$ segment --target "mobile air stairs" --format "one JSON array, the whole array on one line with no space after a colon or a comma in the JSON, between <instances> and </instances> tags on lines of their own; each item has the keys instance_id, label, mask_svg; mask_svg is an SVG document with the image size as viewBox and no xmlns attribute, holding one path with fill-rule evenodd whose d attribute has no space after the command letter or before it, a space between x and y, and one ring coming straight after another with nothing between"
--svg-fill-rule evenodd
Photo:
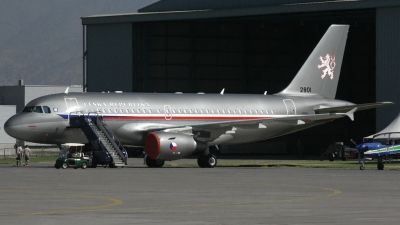
<instances>
[{"instance_id":1,"label":"mobile air stairs","mask_svg":"<svg viewBox=\"0 0 400 225\"><path fill-rule=\"evenodd\" d=\"M108 163L110 167L124 167L127 163L127 152L104 121L101 115L95 114L90 114L86 115L77 113L76 115L70 115L70 127L81 128L81 129L87 138L90 144L96 151L105 152L108 158L109 158ZM96 167L96 163L92 166Z\"/></svg>"}]
</instances>

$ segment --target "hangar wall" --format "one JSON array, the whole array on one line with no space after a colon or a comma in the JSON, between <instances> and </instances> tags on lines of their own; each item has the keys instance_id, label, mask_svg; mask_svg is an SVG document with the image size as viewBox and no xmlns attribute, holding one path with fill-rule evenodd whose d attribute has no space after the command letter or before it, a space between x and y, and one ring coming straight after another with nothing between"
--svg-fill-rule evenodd
<instances>
[{"instance_id":1,"label":"hangar wall","mask_svg":"<svg viewBox=\"0 0 400 225\"><path fill-rule=\"evenodd\" d=\"M132 23L120 23L118 24L104 24L88 26L87 29L87 54L91 56L87 58L87 88L91 91L111 91L110 86L114 92L116 87L120 91L132 91L132 39Z\"/></svg>"},{"instance_id":2,"label":"hangar wall","mask_svg":"<svg viewBox=\"0 0 400 225\"><path fill-rule=\"evenodd\" d=\"M381 101L397 101L399 95L395 89L388 91L388 86L393 86L392 75L399 71L396 62L399 52L393 45L398 43L398 31L394 28L399 26L398 7L376 8L373 4L398 4L390 1L371 1L370 7L362 2L341 3L334 6L348 5L353 9L329 11L326 3L321 11L273 14L250 16L229 17L198 19L190 19L187 11L180 20L178 14L171 15L172 20L153 19L151 14L140 15L134 14L112 18L105 17L95 18L87 18L88 42L88 59L89 91L103 91L106 86L110 91L121 90L119 82L108 82L108 78L116 78L106 70L118 65L119 50L125 55L131 54L124 63L120 63L122 72L130 75L130 80L125 80L123 87L129 91L152 92L220 92L222 88L226 88L225 93L250 93L261 94L266 90L270 93L279 92L288 85L330 24L350 24L350 29L336 98L358 103ZM385 127L399 112L399 108L387 107L376 111L371 110L356 114L355 123L344 119L277 139L292 143L298 138L305 139L310 146L323 146L334 141L341 141L353 138L360 142L361 138ZM115 48L108 46L116 43L110 34L118 23L109 21L126 21L119 28L127 31L114 31L119 34L117 40L122 39ZM98 26L96 32L92 32L94 26ZM93 45L89 42L97 42L102 44ZM364 5L358 10L356 4ZM103 54L99 59L95 54Z\"/></svg>"},{"instance_id":3,"label":"hangar wall","mask_svg":"<svg viewBox=\"0 0 400 225\"><path fill-rule=\"evenodd\" d=\"M383 129L388 125L396 118L400 111L400 90L398 87L400 83L400 65L399 61L400 57L400 7L390 7L388 8L378 8L376 15L377 32L376 51L377 76L376 83L376 97L378 101L392 101L396 103L396 105L382 109L377 109L377 130L378 132Z\"/></svg>"}]
</instances>

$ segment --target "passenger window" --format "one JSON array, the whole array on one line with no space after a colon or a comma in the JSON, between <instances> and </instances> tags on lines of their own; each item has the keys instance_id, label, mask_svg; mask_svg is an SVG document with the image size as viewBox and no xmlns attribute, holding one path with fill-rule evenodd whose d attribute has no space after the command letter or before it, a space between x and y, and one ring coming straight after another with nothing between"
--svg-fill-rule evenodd
<instances>
[{"instance_id":1,"label":"passenger window","mask_svg":"<svg viewBox=\"0 0 400 225\"><path fill-rule=\"evenodd\" d=\"M117 113L118 112L117 109L114 109L114 112Z\"/></svg>"},{"instance_id":2,"label":"passenger window","mask_svg":"<svg viewBox=\"0 0 400 225\"><path fill-rule=\"evenodd\" d=\"M218 108L217 111L218 115L220 112L220 110Z\"/></svg>"},{"instance_id":3,"label":"passenger window","mask_svg":"<svg viewBox=\"0 0 400 225\"><path fill-rule=\"evenodd\" d=\"M269 114L269 110L266 110L266 114Z\"/></svg>"},{"instance_id":4,"label":"passenger window","mask_svg":"<svg viewBox=\"0 0 400 225\"><path fill-rule=\"evenodd\" d=\"M195 113L198 113L198 111L199 110L195 109Z\"/></svg>"},{"instance_id":5,"label":"passenger window","mask_svg":"<svg viewBox=\"0 0 400 225\"><path fill-rule=\"evenodd\" d=\"M241 115L242 112L239 108L239 112Z\"/></svg>"},{"instance_id":6,"label":"passenger window","mask_svg":"<svg viewBox=\"0 0 400 225\"><path fill-rule=\"evenodd\" d=\"M109 113L111 113L113 111L110 109L108 109Z\"/></svg>"},{"instance_id":7,"label":"passenger window","mask_svg":"<svg viewBox=\"0 0 400 225\"><path fill-rule=\"evenodd\" d=\"M258 114L258 110L255 110L255 114Z\"/></svg>"},{"instance_id":8,"label":"passenger window","mask_svg":"<svg viewBox=\"0 0 400 225\"><path fill-rule=\"evenodd\" d=\"M157 112L160 113L160 109L158 107Z\"/></svg>"},{"instance_id":9,"label":"passenger window","mask_svg":"<svg viewBox=\"0 0 400 225\"><path fill-rule=\"evenodd\" d=\"M136 110L132 109L132 113L136 112L134 111Z\"/></svg>"},{"instance_id":10,"label":"passenger window","mask_svg":"<svg viewBox=\"0 0 400 225\"><path fill-rule=\"evenodd\" d=\"M43 109L44 113L51 113L51 111L49 107L47 106L43 106Z\"/></svg>"},{"instance_id":11,"label":"passenger window","mask_svg":"<svg viewBox=\"0 0 400 225\"><path fill-rule=\"evenodd\" d=\"M140 109L137 109L137 112L140 113Z\"/></svg>"},{"instance_id":12,"label":"passenger window","mask_svg":"<svg viewBox=\"0 0 400 225\"><path fill-rule=\"evenodd\" d=\"M214 109L211 110L212 114L216 113L215 112Z\"/></svg>"},{"instance_id":13,"label":"passenger window","mask_svg":"<svg viewBox=\"0 0 400 225\"><path fill-rule=\"evenodd\" d=\"M202 109L200 111L203 115L203 109Z\"/></svg>"},{"instance_id":14,"label":"passenger window","mask_svg":"<svg viewBox=\"0 0 400 225\"><path fill-rule=\"evenodd\" d=\"M103 109L103 113L106 113L106 109Z\"/></svg>"},{"instance_id":15,"label":"passenger window","mask_svg":"<svg viewBox=\"0 0 400 225\"><path fill-rule=\"evenodd\" d=\"M120 112L123 113L123 109L120 109Z\"/></svg>"},{"instance_id":16,"label":"passenger window","mask_svg":"<svg viewBox=\"0 0 400 225\"><path fill-rule=\"evenodd\" d=\"M129 109L126 109L126 113L129 113Z\"/></svg>"},{"instance_id":17,"label":"passenger window","mask_svg":"<svg viewBox=\"0 0 400 225\"><path fill-rule=\"evenodd\" d=\"M146 109L143 109L143 113L146 113Z\"/></svg>"},{"instance_id":18,"label":"passenger window","mask_svg":"<svg viewBox=\"0 0 400 225\"><path fill-rule=\"evenodd\" d=\"M152 113L152 110L151 109L147 110L150 112L148 113Z\"/></svg>"},{"instance_id":19,"label":"passenger window","mask_svg":"<svg viewBox=\"0 0 400 225\"><path fill-rule=\"evenodd\" d=\"M174 108L172 111L175 115L176 111Z\"/></svg>"},{"instance_id":20,"label":"passenger window","mask_svg":"<svg viewBox=\"0 0 400 225\"><path fill-rule=\"evenodd\" d=\"M254 113L252 111L252 110L249 110L250 114Z\"/></svg>"},{"instance_id":21,"label":"passenger window","mask_svg":"<svg viewBox=\"0 0 400 225\"><path fill-rule=\"evenodd\" d=\"M260 110L260 113L263 114L264 113L263 110Z\"/></svg>"},{"instance_id":22,"label":"passenger window","mask_svg":"<svg viewBox=\"0 0 400 225\"><path fill-rule=\"evenodd\" d=\"M193 113L191 108L190 110L189 108L190 113Z\"/></svg>"},{"instance_id":23,"label":"passenger window","mask_svg":"<svg viewBox=\"0 0 400 225\"><path fill-rule=\"evenodd\" d=\"M187 113L187 111L188 110L184 109L184 113Z\"/></svg>"},{"instance_id":24,"label":"passenger window","mask_svg":"<svg viewBox=\"0 0 400 225\"><path fill-rule=\"evenodd\" d=\"M222 113L225 113L225 110L223 108Z\"/></svg>"},{"instance_id":25,"label":"passenger window","mask_svg":"<svg viewBox=\"0 0 400 225\"><path fill-rule=\"evenodd\" d=\"M229 108L228 111L229 115L231 112L231 110Z\"/></svg>"}]
</instances>

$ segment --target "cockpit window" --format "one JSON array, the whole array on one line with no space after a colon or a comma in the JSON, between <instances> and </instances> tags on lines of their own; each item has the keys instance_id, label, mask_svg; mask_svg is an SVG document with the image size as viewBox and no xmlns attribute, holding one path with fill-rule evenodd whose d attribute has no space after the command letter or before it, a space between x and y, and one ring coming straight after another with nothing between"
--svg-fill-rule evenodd
<instances>
[{"instance_id":1,"label":"cockpit window","mask_svg":"<svg viewBox=\"0 0 400 225\"><path fill-rule=\"evenodd\" d=\"M51 113L51 111L49 107L47 106L43 106L43 109L44 113Z\"/></svg>"},{"instance_id":2,"label":"cockpit window","mask_svg":"<svg viewBox=\"0 0 400 225\"><path fill-rule=\"evenodd\" d=\"M42 107L40 106L35 106L34 110L33 111L33 112L42 113L43 113Z\"/></svg>"},{"instance_id":3,"label":"cockpit window","mask_svg":"<svg viewBox=\"0 0 400 225\"><path fill-rule=\"evenodd\" d=\"M32 112L34 108L34 106L27 106L21 111L24 112Z\"/></svg>"},{"instance_id":4,"label":"cockpit window","mask_svg":"<svg viewBox=\"0 0 400 225\"><path fill-rule=\"evenodd\" d=\"M40 106L27 106L21 111L24 112L30 112L43 113L42 107Z\"/></svg>"}]
</instances>

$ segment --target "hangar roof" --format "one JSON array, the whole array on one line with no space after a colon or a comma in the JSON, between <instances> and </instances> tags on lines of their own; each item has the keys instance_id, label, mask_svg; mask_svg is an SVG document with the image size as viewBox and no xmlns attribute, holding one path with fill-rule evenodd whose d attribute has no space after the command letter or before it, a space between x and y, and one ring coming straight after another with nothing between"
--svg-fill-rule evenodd
<instances>
[{"instance_id":1,"label":"hangar roof","mask_svg":"<svg viewBox=\"0 0 400 225\"><path fill-rule=\"evenodd\" d=\"M165 3L176 3L186 0L170 0L168 1L161 1L142 9L143 11L155 9L162 10L157 7L165 5L167 10L176 10L172 11L144 12L125 14L99 15L82 17L82 25L114 23L141 22L161 21L194 20L240 17L256 16L289 13L316 12L339 10L362 9L370 9L384 7L400 6L400 1L396 0L318 0L289 0L279 1L275 0L273 5L260 5L261 0L248 1L232 1L232 3L228 0L224 0L214 1L219 3L211 3L211 0L189 1L199 3L193 4L192 8L184 7L190 4L184 4L179 7L175 4L171 6ZM223 3L227 4L222 9ZM176 6L176 8L171 7ZM210 6L210 8L205 6Z\"/></svg>"},{"instance_id":2,"label":"hangar roof","mask_svg":"<svg viewBox=\"0 0 400 225\"><path fill-rule=\"evenodd\" d=\"M227 9L249 7L272 6L286 5L290 4L313 3L319 2L320 3L328 2L332 2L332 0L268 0L270 1L262 0L250 0L252 1L244 0L238 0L234 1L230 0L217 0L219 1L211 0L189 0L191 1L183 0L161 0L143 8L138 10L140 12L155 12L178 11L197 10L214 9L212 10L221 9Z\"/></svg>"}]
</instances>

